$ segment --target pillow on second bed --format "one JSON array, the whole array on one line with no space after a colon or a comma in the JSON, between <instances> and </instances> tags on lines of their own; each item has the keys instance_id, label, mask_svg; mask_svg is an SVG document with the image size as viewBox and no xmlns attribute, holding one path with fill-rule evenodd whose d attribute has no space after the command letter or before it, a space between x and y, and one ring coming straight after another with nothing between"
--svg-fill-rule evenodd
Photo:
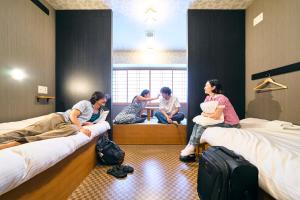
<instances>
[{"instance_id":1,"label":"pillow on second bed","mask_svg":"<svg viewBox=\"0 0 300 200\"><path fill-rule=\"evenodd\" d=\"M214 125L216 124L223 123L224 121L224 116L222 112L221 118L217 120L208 117L202 116L204 115L199 115L193 118L193 122L198 124L202 126ZM208 113L214 113L218 105L218 101L207 101L209 102L204 102L200 104L200 106L203 112Z\"/></svg>"}]
</instances>

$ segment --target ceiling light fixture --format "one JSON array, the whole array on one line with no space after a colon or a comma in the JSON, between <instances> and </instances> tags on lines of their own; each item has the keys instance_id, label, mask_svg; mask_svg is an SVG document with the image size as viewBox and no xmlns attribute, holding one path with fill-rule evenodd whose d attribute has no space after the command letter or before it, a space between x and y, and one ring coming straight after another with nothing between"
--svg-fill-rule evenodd
<instances>
[{"instance_id":1,"label":"ceiling light fixture","mask_svg":"<svg viewBox=\"0 0 300 200\"><path fill-rule=\"evenodd\" d=\"M152 30L148 30L145 32L147 47L147 49L153 49L154 47L154 31Z\"/></svg>"},{"instance_id":2,"label":"ceiling light fixture","mask_svg":"<svg viewBox=\"0 0 300 200\"><path fill-rule=\"evenodd\" d=\"M152 24L157 21L157 11L153 8L152 7L148 8L145 12L145 22L148 24Z\"/></svg>"},{"instance_id":3,"label":"ceiling light fixture","mask_svg":"<svg viewBox=\"0 0 300 200\"><path fill-rule=\"evenodd\" d=\"M146 48L149 50L154 50L154 42L155 44L154 37L154 33L155 33L153 29L154 29L154 24L157 20L157 11L151 6L149 6L147 10L145 12L145 19L146 25L147 27L145 32L146 40Z\"/></svg>"}]
</instances>

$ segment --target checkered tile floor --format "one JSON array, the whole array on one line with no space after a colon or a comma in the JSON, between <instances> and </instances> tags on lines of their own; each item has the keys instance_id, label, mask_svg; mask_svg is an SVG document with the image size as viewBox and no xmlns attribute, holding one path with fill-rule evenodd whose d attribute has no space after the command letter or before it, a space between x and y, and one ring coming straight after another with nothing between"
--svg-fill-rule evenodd
<instances>
[{"instance_id":1,"label":"checkered tile floor","mask_svg":"<svg viewBox=\"0 0 300 200\"><path fill-rule=\"evenodd\" d=\"M181 145L122 145L121 147L126 153L124 164L127 164L134 167L135 171L133 174L129 174L125 179L117 179L105 173L109 167L99 166L96 167L73 193L69 198L69 200L79 200L86 199L91 200L95 199L100 200L161 200L195 200L199 199L197 193L196 184L197 186L197 175L198 163L193 163L187 164L183 163L178 160L179 153L183 146Z\"/></svg>"}]
</instances>

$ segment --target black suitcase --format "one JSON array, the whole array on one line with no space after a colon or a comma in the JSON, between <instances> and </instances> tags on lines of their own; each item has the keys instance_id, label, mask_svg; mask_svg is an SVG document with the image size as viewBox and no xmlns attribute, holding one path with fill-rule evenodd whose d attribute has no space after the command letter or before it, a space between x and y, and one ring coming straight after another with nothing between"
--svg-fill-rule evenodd
<instances>
[{"instance_id":1,"label":"black suitcase","mask_svg":"<svg viewBox=\"0 0 300 200\"><path fill-rule=\"evenodd\" d=\"M241 156L236 154L232 151L224 147L214 146L205 151L204 151L200 157L198 173L198 194L201 200L256 200L258 191L258 169L253 165Z\"/></svg>"}]
</instances>

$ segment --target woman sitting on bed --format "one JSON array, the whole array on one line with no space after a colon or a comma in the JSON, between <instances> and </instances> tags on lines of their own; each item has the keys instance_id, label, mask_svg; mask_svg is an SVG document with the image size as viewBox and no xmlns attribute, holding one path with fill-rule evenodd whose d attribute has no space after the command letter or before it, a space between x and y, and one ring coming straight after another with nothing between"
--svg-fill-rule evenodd
<instances>
[{"instance_id":1,"label":"woman sitting on bed","mask_svg":"<svg viewBox=\"0 0 300 200\"><path fill-rule=\"evenodd\" d=\"M213 79L206 82L204 90L207 95L204 102L217 101L218 105L213 113L204 113L206 112L201 113L202 116L210 118L215 120L219 120L223 114L224 116L224 122L215 124L214 125L204 126L196 123L193 128L188 145L182 150L180 156L180 160L184 162L188 162L195 161L195 149L200 143L200 138L204 131L208 127L215 127L234 128L239 128L239 119L232 105L227 97L222 94L222 87L217 79Z\"/></svg>"}]
</instances>

